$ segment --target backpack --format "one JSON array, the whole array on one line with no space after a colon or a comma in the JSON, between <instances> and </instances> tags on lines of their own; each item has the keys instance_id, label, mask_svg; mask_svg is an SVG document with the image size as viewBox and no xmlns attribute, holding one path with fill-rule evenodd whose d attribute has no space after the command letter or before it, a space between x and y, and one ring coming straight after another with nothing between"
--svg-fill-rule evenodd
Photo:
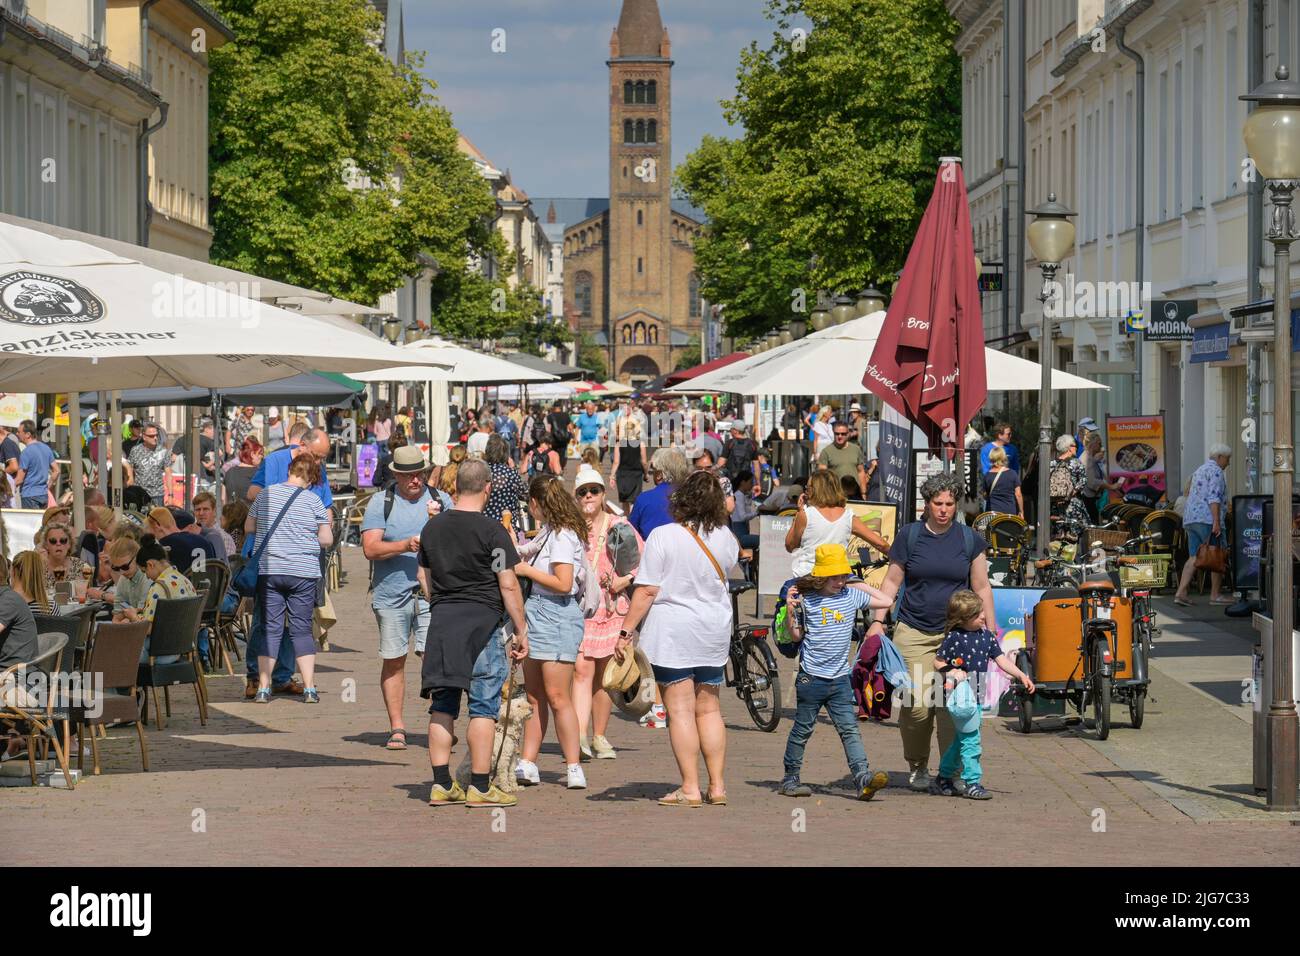
<instances>
[{"instance_id":1,"label":"backpack","mask_svg":"<svg viewBox=\"0 0 1300 956\"><path fill-rule=\"evenodd\" d=\"M580 550L581 564L575 564L574 571L579 591L574 596L582 608L584 619L593 618L604 605L604 596L596 573L586 555L585 543Z\"/></svg>"},{"instance_id":2,"label":"backpack","mask_svg":"<svg viewBox=\"0 0 1300 956\"><path fill-rule=\"evenodd\" d=\"M1051 463L1049 477L1049 496L1054 499L1070 499L1074 494L1074 479L1070 471L1068 462L1062 462L1058 460Z\"/></svg>"},{"instance_id":3,"label":"backpack","mask_svg":"<svg viewBox=\"0 0 1300 956\"><path fill-rule=\"evenodd\" d=\"M384 491L383 517L386 525L394 505L395 487L395 482L389 484ZM368 593L373 591L374 583L374 561L369 561ZM440 500L432 490L427 487L423 489L421 501L427 498L437 501L441 504Z\"/></svg>"},{"instance_id":4,"label":"backpack","mask_svg":"<svg viewBox=\"0 0 1300 956\"><path fill-rule=\"evenodd\" d=\"M511 418L503 415L497 418L495 433L506 441L508 445L512 444L517 431L517 427Z\"/></svg>"},{"instance_id":5,"label":"backpack","mask_svg":"<svg viewBox=\"0 0 1300 956\"><path fill-rule=\"evenodd\" d=\"M615 572L619 576L624 576L638 566L640 559L640 551L635 530L627 522L611 526L607 533L605 546Z\"/></svg>"},{"instance_id":6,"label":"backpack","mask_svg":"<svg viewBox=\"0 0 1300 956\"><path fill-rule=\"evenodd\" d=\"M753 441L748 438L729 439L724 448L723 455L727 460L727 468L728 476L734 482L738 480L739 476L752 471L752 466L756 453L756 447Z\"/></svg>"}]
</instances>

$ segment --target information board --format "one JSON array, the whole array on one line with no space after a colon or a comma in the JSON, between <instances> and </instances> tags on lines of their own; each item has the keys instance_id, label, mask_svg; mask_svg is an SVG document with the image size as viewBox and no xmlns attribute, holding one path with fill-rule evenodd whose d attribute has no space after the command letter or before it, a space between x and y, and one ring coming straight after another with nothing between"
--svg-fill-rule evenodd
<instances>
[{"instance_id":1,"label":"information board","mask_svg":"<svg viewBox=\"0 0 1300 956\"><path fill-rule=\"evenodd\" d=\"M791 571L794 555L785 549L785 536L795 520L794 516L759 515L759 534L760 540L758 589L760 594L777 595L782 584L792 576Z\"/></svg>"}]
</instances>

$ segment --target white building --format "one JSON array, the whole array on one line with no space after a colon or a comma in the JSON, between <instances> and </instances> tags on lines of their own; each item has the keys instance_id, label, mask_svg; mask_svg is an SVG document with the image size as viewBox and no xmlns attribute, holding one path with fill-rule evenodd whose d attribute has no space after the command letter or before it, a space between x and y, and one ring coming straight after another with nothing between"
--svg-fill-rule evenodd
<instances>
[{"instance_id":1,"label":"white building","mask_svg":"<svg viewBox=\"0 0 1300 956\"><path fill-rule=\"evenodd\" d=\"M1007 4L1024 32L1024 59L1009 62L1013 82L1023 75L1025 209L1033 209L1052 193L1078 213L1076 247L1060 268L1078 283L1137 282L1140 242L1143 280L1154 300L1195 300L1190 326L1207 330L1231 324L1231 347L1218 361L1194 361L1191 341L1146 341L1121 332L1122 313L1060 318L1057 364L1111 385L1110 393L1079 393L1063 401L1067 421L1140 411L1165 413L1170 487L1181 488L1215 441L1235 448L1229 476L1230 493L1246 493L1251 452L1259 457L1258 489L1271 488L1268 450L1273 428L1268 348L1261 349L1260 447L1248 446L1248 355L1230 311L1260 297L1247 266L1251 235L1269 264L1272 250L1248 224L1249 184L1243 180L1245 104L1237 98L1253 87L1248 76L1251 0L1046 0ZM990 223L989 172L1015 163L998 163L1000 136L988 133L1001 117L1003 76L999 61L1004 43L1002 0L949 0L948 7L963 27L955 45L965 64L963 146L977 240ZM1300 56L1300 1L1268 0L1262 23L1262 76L1271 78L1277 65ZM1025 249L1022 326L1037 340L1041 326L1038 265ZM1270 294L1270 269L1259 270L1263 298ZM1139 91L1135 56L1141 60L1145 79ZM1139 187L1137 172L1140 148L1145 182ZM1145 121L1138 118L1145 92Z\"/></svg>"}]
</instances>

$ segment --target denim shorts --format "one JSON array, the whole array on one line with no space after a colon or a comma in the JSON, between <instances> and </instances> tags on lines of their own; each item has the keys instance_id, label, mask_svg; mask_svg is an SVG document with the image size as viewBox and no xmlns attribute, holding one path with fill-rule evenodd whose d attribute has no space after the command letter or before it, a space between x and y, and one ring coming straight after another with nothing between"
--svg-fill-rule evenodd
<instances>
[{"instance_id":1,"label":"denim shorts","mask_svg":"<svg viewBox=\"0 0 1300 956\"><path fill-rule=\"evenodd\" d=\"M544 662L576 662L584 634L584 618L581 606L575 597L544 594L535 589L525 605L528 630L529 659Z\"/></svg>"},{"instance_id":2,"label":"denim shorts","mask_svg":"<svg viewBox=\"0 0 1300 956\"><path fill-rule=\"evenodd\" d=\"M1184 525L1188 543L1188 553L1194 559L1197 551L1201 544L1211 540L1212 525L1209 523L1195 522ZM1222 544L1222 533L1216 543Z\"/></svg>"},{"instance_id":3,"label":"denim shorts","mask_svg":"<svg viewBox=\"0 0 1300 956\"><path fill-rule=\"evenodd\" d=\"M669 685L690 679L698 685L720 686L724 683L725 671L724 666L701 666L682 668L671 668L653 664L655 682L661 685Z\"/></svg>"},{"instance_id":4,"label":"denim shorts","mask_svg":"<svg viewBox=\"0 0 1300 956\"><path fill-rule=\"evenodd\" d=\"M502 689L509 675L509 669L502 630L498 628L493 633L484 649L475 660L469 691L469 718L479 717L497 720L500 710ZM455 720L459 717L462 690L458 688L436 688L430 692L429 713L445 713Z\"/></svg>"},{"instance_id":5,"label":"denim shorts","mask_svg":"<svg viewBox=\"0 0 1300 956\"><path fill-rule=\"evenodd\" d=\"M421 597L414 595L399 607L372 607L379 629L379 645L380 657L386 660L406 657L414 637L414 649L417 655L422 655L430 623L430 604Z\"/></svg>"}]
</instances>

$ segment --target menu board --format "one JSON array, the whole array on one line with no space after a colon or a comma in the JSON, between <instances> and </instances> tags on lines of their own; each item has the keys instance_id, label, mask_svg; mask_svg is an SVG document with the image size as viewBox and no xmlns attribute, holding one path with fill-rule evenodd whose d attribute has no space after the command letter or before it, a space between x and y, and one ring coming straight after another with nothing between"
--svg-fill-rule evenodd
<instances>
[{"instance_id":1,"label":"menu board","mask_svg":"<svg viewBox=\"0 0 1300 956\"><path fill-rule=\"evenodd\" d=\"M1271 495L1238 495L1231 498L1232 534L1230 543L1234 578L1232 590L1258 590L1261 585L1261 576L1264 538L1271 533L1273 509ZM1296 516L1300 516L1300 497L1292 497L1293 524Z\"/></svg>"},{"instance_id":2,"label":"menu board","mask_svg":"<svg viewBox=\"0 0 1300 956\"><path fill-rule=\"evenodd\" d=\"M760 515L759 577L758 590L760 594L774 595L778 593L781 585L792 576L791 570L794 554L785 550L785 536L795 520L794 516Z\"/></svg>"},{"instance_id":3,"label":"menu board","mask_svg":"<svg viewBox=\"0 0 1300 956\"><path fill-rule=\"evenodd\" d=\"M1109 478L1124 480L1123 494L1136 493L1143 485L1151 489L1150 500L1157 501L1166 491L1166 480L1164 418L1162 414L1136 416L1106 416L1106 448Z\"/></svg>"}]
</instances>

